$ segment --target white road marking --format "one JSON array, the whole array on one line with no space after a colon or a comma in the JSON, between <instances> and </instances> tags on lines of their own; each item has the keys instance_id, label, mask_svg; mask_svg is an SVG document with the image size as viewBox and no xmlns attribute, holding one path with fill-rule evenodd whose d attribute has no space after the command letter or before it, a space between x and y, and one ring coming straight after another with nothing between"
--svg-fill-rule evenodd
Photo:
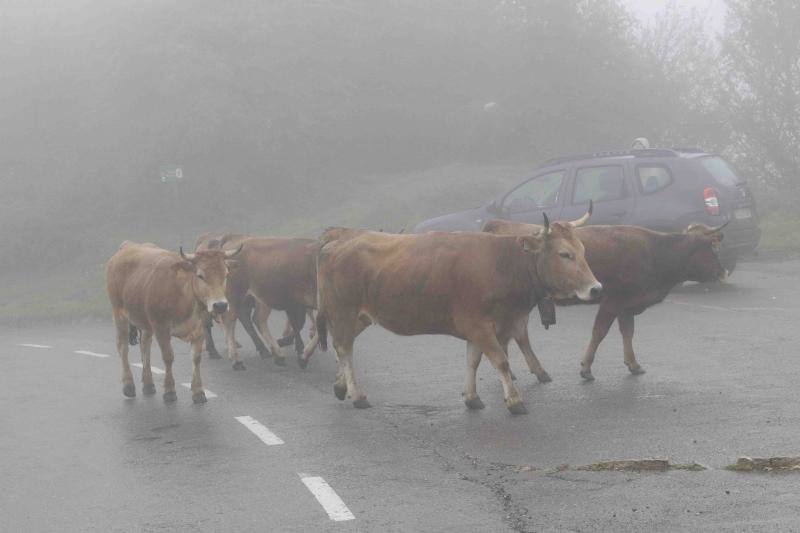
<instances>
[{"instance_id":1,"label":"white road marking","mask_svg":"<svg viewBox=\"0 0 800 533\"><path fill-rule=\"evenodd\" d=\"M678 305L689 306L705 309L719 311L742 312L780 312L780 313L792 311L792 309L781 307L726 307L680 301L672 299L666 299L665 302Z\"/></svg>"},{"instance_id":2,"label":"white road marking","mask_svg":"<svg viewBox=\"0 0 800 533\"><path fill-rule=\"evenodd\" d=\"M342 500L330 486L322 477L308 475L303 473L298 473L302 481L327 513L331 520L338 521L353 520L355 517Z\"/></svg>"},{"instance_id":3,"label":"white road marking","mask_svg":"<svg viewBox=\"0 0 800 533\"><path fill-rule=\"evenodd\" d=\"M93 357L106 358L110 357L110 355L106 354L89 351L83 350L75 350L75 352L73 353L79 354L93 356Z\"/></svg>"},{"instance_id":4,"label":"white road marking","mask_svg":"<svg viewBox=\"0 0 800 533\"><path fill-rule=\"evenodd\" d=\"M267 445L280 445L284 444L284 441L278 437L265 426L250 416L237 416L235 419L245 426L263 442Z\"/></svg>"},{"instance_id":5,"label":"white road marking","mask_svg":"<svg viewBox=\"0 0 800 533\"><path fill-rule=\"evenodd\" d=\"M151 372L154 374L165 374L165 371L160 368L153 366L151 366ZM143 368L143 365L140 363L134 363L131 365L139 368Z\"/></svg>"},{"instance_id":6,"label":"white road marking","mask_svg":"<svg viewBox=\"0 0 800 533\"><path fill-rule=\"evenodd\" d=\"M49 349L53 347L48 345L34 344L27 343L23 343L19 346L34 348Z\"/></svg>"},{"instance_id":7,"label":"white road marking","mask_svg":"<svg viewBox=\"0 0 800 533\"><path fill-rule=\"evenodd\" d=\"M207 389L204 389L207 398L215 398L219 396ZM181 383L182 386L188 389L191 389L191 383Z\"/></svg>"}]
</instances>

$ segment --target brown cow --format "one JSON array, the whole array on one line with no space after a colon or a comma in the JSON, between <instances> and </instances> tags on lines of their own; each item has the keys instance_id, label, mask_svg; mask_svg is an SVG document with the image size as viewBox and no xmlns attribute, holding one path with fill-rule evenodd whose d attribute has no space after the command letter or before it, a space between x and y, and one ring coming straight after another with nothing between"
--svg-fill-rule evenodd
<instances>
[{"instance_id":1,"label":"brown cow","mask_svg":"<svg viewBox=\"0 0 800 533\"><path fill-rule=\"evenodd\" d=\"M576 230L576 234L585 246L587 262L604 287L590 341L581 364L581 376L587 380L594 380L591 367L598 347L616 318L623 339L624 361L632 375L645 373L635 357L632 341L634 333L634 316L663 300L674 286L685 281L706 282L724 280L726 273L719 260L718 251L723 236L720 230L724 227L712 228L699 224L693 224L683 233L661 233L634 226L590 226ZM485 224L484 231L496 234L513 235L535 234L541 231L541 226L493 219ZM519 330L515 339L524 355L530 370L538 376L544 371L533 352L527 336L527 318L524 327Z\"/></svg>"},{"instance_id":2,"label":"brown cow","mask_svg":"<svg viewBox=\"0 0 800 533\"><path fill-rule=\"evenodd\" d=\"M159 345L165 366L164 402L176 401L175 385L172 370L174 355L171 345L171 336L177 337L191 344L193 361L192 385L193 401L200 404L206 401L199 369L200 358L203 345L203 327L208 316L224 313L229 305L224 295L227 272L226 260L235 256L241 249L230 252L215 250L186 255L181 249L180 254L161 249L151 243L139 244L125 241L108 262L106 270L107 288L117 332L117 345L123 368L123 394L128 397L135 397L135 387L128 360L128 345L132 327L141 330L142 375L143 391L147 396L155 393L150 363L150 349L154 335Z\"/></svg>"},{"instance_id":3,"label":"brown cow","mask_svg":"<svg viewBox=\"0 0 800 533\"><path fill-rule=\"evenodd\" d=\"M229 357L234 360L234 368L244 368L239 358L233 330L238 317L259 347L259 352L265 357L269 352L274 356L276 364L285 365L285 359L281 353L280 346L271 335L267 323L267 318L271 310L276 309L285 312L292 327L291 337L298 353L298 364L304 369L318 342L316 333L312 331L312 338L308 345L304 346L300 335L307 314L316 308L316 257L319 245L316 240L309 239L266 237L251 237L243 241L243 250L229 279L227 294L231 305L229 312L222 317L225 330ZM268 347L263 344L248 322L246 300L250 295L261 305L259 329Z\"/></svg>"},{"instance_id":4,"label":"brown cow","mask_svg":"<svg viewBox=\"0 0 800 533\"><path fill-rule=\"evenodd\" d=\"M264 302L256 300L249 292L241 301L241 306L235 310L235 315L241 323L250 337L259 353L263 358L270 357L271 353L264 343L264 338L272 338L268 326L268 319L272 310ZM233 233L217 234L206 233L198 237L195 250L216 249L232 250L254 236ZM287 317L283 332L275 342L279 348L294 344L298 355L305 354L309 356L298 360L302 367L313 353L313 348L305 352L301 335L293 329L290 321ZM210 358L216 359L222 358L216 348L211 331L213 323L210 319L206 325L206 349ZM316 337L313 311L308 309L307 314L311 324L309 335L312 340ZM244 364L235 358L234 369L239 370L245 370ZM236 348L241 348L240 344L234 340ZM235 335L235 320L232 326Z\"/></svg>"},{"instance_id":5,"label":"brown cow","mask_svg":"<svg viewBox=\"0 0 800 533\"><path fill-rule=\"evenodd\" d=\"M505 348L520 316L526 317L539 298L546 294L587 299L599 292L601 287L585 263L582 244L575 238L570 223L553 223L542 234L517 237L496 236L478 233L430 233L419 235L396 235L365 231L346 233L339 239L329 233L322 236L318 267L319 309L317 323L320 340L324 343L326 330L330 329L339 362L339 371L333 391L341 401L349 394L356 408L370 407L366 398L356 384L352 360L354 339L372 322L400 335L444 334L468 340L468 363L465 403L470 408L483 408L476 391L475 372L481 353L485 353L502 377L506 406L514 414L527 412L510 375Z\"/></svg>"}]
</instances>

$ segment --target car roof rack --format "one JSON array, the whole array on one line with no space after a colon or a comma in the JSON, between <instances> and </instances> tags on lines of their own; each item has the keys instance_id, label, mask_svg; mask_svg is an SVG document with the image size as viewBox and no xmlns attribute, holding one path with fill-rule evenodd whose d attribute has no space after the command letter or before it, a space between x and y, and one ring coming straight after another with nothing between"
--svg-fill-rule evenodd
<instances>
[{"instance_id":1,"label":"car roof rack","mask_svg":"<svg viewBox=\"0 0 800 533\"><path fill-rule=\"evenodd\" d=\"M673 157L679 155L679 150L675 149L632 149L630 150L612 150L558 157L549 159L543 162L539 167L544 167L573 161L615 157Z\"/></svg>"},{"instance_id":2,"label":"car roof rack","mask_svg":"<svg viewBox=\"0 0 800 533\"><path fill-rule=\"evenodd\" d=\"M698 147L673 147L672 150L682 153L708 153L705 149Z\"/></svg>"}]
</instances>

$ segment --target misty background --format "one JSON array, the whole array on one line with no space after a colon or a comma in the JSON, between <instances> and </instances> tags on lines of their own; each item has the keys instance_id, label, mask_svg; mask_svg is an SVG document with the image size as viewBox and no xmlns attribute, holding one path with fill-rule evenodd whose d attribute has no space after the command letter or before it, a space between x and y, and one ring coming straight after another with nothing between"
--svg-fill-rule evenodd
<instances>
[{"instance_id":1,"label":"misty background","mask_svg":"<svg viewBox=\"0 0 800 533\"><path fill-rule=\"evenodd\" d=\"M540 161L557 155L629 147L634 137L647 136L653 146L698 146L725 154L749 181L760 203L765 247L800 250L800 211L795 207L800 183L800 3L792 0L725 0L691 3L600 0L271 0L193 1L89 0L0 0L0 240L1 322L19 322L40 317L106 316L103 265L122 240L152 241L169 248L193 247L195 237L204 230L314 236L327 225L346 225L398 230L432 216L479 205L531 174ZM159 168L181 164L185 177L178 183L161 183Z\"/></svg>"}]
</instances>

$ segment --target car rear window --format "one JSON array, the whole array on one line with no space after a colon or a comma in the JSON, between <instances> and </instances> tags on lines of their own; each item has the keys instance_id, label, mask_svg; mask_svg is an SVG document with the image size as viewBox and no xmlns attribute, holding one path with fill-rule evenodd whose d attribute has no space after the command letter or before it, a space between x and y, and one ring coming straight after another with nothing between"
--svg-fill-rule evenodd
<instances>
[{"instance_id":1,"label":"car rear window","mask_svg":"<svg viewBox=\"0 0 800 533\"><path fill-rule=\"evenodd\" d=\"M733 187L740 183L741 181L734 171L726 161L720 157L713 156L711 157L704 157L700 159L700 163L704 168L719 184Z\"/></svg>"}]
</instances>

